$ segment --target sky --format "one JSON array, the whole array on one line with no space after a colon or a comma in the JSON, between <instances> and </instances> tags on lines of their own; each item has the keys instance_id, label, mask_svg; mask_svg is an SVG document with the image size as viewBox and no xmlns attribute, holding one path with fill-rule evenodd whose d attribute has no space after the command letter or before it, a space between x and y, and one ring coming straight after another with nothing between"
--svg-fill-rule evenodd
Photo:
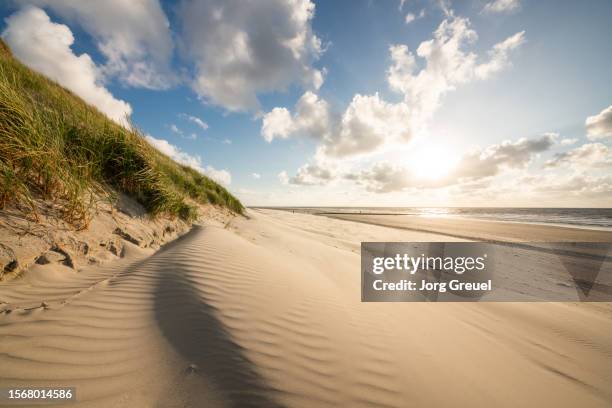
<instances>
[{"instance_id":1,"label":"sky","mask_svg":"<svg viewBox=\"0 0 612 408\"><path fill-rule=\"evenodd\" d=\"M612 1L446 0L316 1L306 0L229 0L133 1L21 0L1 2L1 36L22 62L62 84L120 124L138 127L149 142L166 154L222 183L248 206L462 206L609 207L612 202L612 30Z\"/></svg>"}]
</instances>

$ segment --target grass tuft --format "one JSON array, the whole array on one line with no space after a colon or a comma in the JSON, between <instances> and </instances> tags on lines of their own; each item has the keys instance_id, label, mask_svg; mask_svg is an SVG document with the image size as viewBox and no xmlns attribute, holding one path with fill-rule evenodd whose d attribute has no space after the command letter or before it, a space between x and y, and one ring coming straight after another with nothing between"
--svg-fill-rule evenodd
<instances>
[{"instance_id":1,"label":"grass tuft","mask_svg":"<svg viewBox=\"0 0 612 408\"><path fill-rule=\"evenodd\" d=\"M97 197L114 197L117 191L127 193L143 205L151 215L167 215L191 222L197 218L196 203L210 203L227 208L237 213L243 213L244 206L222 186L191 168L180 165L151 146L136 128L127 129L117 124L69 91L14 59L8 46L0 39L0 209L13 203L37 218L33 199L41 198L61 208L62 218L79 228L87 227Z\"/></svg>"}]
</instances>

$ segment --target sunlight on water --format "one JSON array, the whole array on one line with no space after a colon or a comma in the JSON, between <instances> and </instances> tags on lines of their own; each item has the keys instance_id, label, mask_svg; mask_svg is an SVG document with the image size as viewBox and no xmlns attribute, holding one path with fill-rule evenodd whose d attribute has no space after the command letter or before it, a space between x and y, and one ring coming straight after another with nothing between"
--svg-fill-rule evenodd
<instances>
[{"instance_id":1,"label":"sunlight on water","mask_svg":"<svg viewBox=\"0 0 612 408\"><path fill-rule=\"evenodd\" d=\"M450 217L473 218L498 221L554 224L598 228L612 229L612 209L608 208L503 208L463 207L300 207L296 207L299 211L318 214L335 213L367 214L378 215L401 215L427 217Z\"/></svg>"}]
</instances>

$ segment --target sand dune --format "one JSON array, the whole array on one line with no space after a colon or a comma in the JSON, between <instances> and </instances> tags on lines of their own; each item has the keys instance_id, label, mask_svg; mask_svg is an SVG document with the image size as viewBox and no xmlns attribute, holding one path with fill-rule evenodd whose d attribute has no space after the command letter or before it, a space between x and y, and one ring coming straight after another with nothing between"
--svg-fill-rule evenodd
<instances>
[{"instance_id":1,"label":"sand dune","mask_svg":"<svg viewBox=\"0 0 612 408\"><path fill-rule=\"evenodd\" d=\"M129 245L121 267L111 264L78 273L71 271L50 271L48 266L36 266L29 278L0 287L0 298L12 312L0 317L0 387L57 385L77 387L78 407L270 406L431 407L461 406L604 407L612 405L612 306L608 304L546 303L445 304L415 303L372 304L360 302L359 241L381 241L454 240L450 236L396 229L310 215L268 210L250 211L251 219L236 219L227 227L201 226L154 254Z\"/></svg>"}]
</instances>

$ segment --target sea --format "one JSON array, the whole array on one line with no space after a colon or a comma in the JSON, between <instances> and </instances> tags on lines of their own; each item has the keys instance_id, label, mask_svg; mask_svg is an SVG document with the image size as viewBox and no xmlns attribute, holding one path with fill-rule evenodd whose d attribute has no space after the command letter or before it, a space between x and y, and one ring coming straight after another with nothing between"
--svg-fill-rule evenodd
<instances>
[{"instance_id":1,"label":"sea","mask_svg":"<svg viewBox=\"0 0 612 408\"><path fill-rule=\"evenodd\" d=\"M283 207L283 209L318 214L349 213L401 215L432 217L455 217L512 222L565 225L580 227L602 229L612 229L612 208L525 208L457 207Z\"/></svg>"}]
</instances>

